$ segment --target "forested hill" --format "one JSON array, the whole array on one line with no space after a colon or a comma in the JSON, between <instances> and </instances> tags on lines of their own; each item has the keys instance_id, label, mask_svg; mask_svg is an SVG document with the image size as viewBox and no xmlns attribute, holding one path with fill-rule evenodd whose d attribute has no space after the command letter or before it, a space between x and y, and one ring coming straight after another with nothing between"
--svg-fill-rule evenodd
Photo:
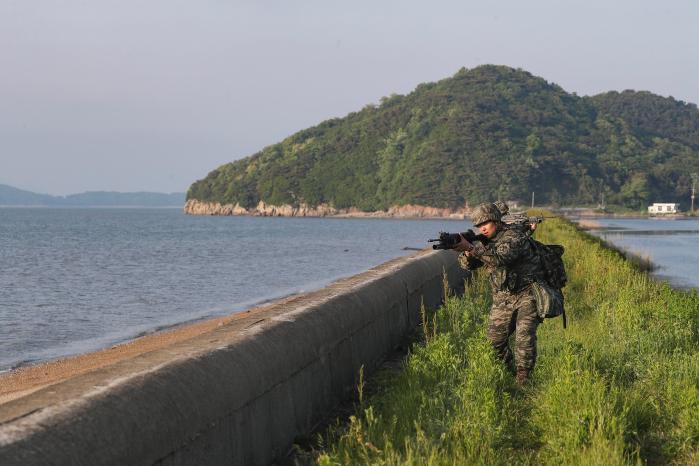
<instances>
[{"instance_id":1,"label":"forested hill","mask_svg":"<svg viewBox=\"0 0 699 466\"><path fill-rule=\"evenodd\" d=\"M601 112L621 119L628 123L636 136L648 142L657 137L673 140L690 146L695 149L699 149L699 110L696 105L678 101L671 97L666 98L644 91L639 92L627 90L621 93L613 91L592 97L594 104Z\"/></svg>"},{"instance_id":2,"label":"forested hill","mask_svg":"<svg viewBox=\"0 0 699 466\"><path fill-rule=\"evenodd\" d=\"M699 172L699 113L695 105L643 92L612 92L592 97L580 97L525 71L502 66L485 65L470 70L462 69L449 79L419 85L411 94L386 97L380 103L301 131L249 157L219 167L191 186L186 198L225 204L238 204L249 209L261 200L271 205L328 204L338 208L357 207L366 211L382 210L395 205L416 204L439 207L456 207L491 199L526 200L534 190L539 203L593 205L602 201L639 209L654 201L687 203L691 172Z\"/></svg>"}]
</instances>

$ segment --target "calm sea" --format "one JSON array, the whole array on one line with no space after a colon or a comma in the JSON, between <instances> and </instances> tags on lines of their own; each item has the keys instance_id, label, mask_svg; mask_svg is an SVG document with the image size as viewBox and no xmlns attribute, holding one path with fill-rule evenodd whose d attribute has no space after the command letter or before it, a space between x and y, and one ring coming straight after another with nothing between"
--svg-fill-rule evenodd
<instances>
[{"instance_id":1,"label":"calm sea","mask_svg":"<svg viewBox=\"0 0 699 466\"><path fill-rule=\"evenodd\" d=\"M237 312L268 299L319 288L338 278L355 274L395 257L415 253L404 248L420 248L440 230L461 231L471 226L464 221L434 220L340 219L185 216L179 209L82 209L0 208L0 370L97 349L172 325Z\"/></svg>"},{"instance_id":2,"label":"calm sea","mask_svg":"<svg viewBox=\"0 0 699 466\"><path fill-rule=\"evenodd\" d=\"M621 248L648 258L658 267L654 274L656 278L667 281L672 285L678 288L689 289L699 289L699 219L664 219L660 218L640 219L624 219L598 218L593 220L603 228L590 232Z\"/></svg>"}]
</instances>

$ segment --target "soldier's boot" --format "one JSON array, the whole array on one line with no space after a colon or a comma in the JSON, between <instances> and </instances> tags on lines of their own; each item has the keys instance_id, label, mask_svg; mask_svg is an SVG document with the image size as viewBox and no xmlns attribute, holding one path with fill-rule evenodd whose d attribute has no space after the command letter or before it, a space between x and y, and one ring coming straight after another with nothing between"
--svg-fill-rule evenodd
<instances>
[{"instance_id":1,"label":"soldier's boot","mask_svg":"<svg viewBox=\"0 0 699 466\"><path fill-rule=\"evenodd\" d=\"M509 373L513 374L514 376L516 373L516 368L514 360L511 353L509 355L510 357L505 359L504 362Z\"/></svg>"},{"instance_id":2,"label":"soldier's boot","mask_svg":"<svg viewBox=\"0 0 699 466\"><path fill-rule=\"evenodd\" d=\"M515 379L517 386L521 388L525 386L528 382L530 373L530 369L522 367L517 367L517 369Z\"/></svg>"},{"instance_id":3,"label":"soldier's boot","mask_svg":"<svg viewBox=\"0 0 699 466\"><path fill-rule=\"evenodd\" d=\"M516 373L516 369L514 361L514 357L512 352L508 345L503 348L498 350L499 356L505 365L508 371L514 375Z\"/></svg>"}]
</instances>

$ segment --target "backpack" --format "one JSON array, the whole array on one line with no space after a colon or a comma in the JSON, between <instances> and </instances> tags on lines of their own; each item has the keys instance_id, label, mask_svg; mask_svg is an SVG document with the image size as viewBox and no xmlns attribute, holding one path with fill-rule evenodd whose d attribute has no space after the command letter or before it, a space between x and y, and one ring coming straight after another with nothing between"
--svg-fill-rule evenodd
<instances>
[{"instance_id":1,"label":"backpack","mask_svg":"<svg viewBox=\"0 0 699 466\"><path fill-rule=\"evenodd\" d=\"M564 247L560 245L547 245L531 238L535 250L541 261L544 270L545 280L550 287L561 290L567 284L567 277L564 263L562 257L564 253Z\"/></svg>"},{"instance_id":2,"label":"backpack","mask_svg":"<svg viewBox=\"0 0 699 466\"><path fill-rule=\"evenodd\" d=\"M533 246L540 259L544 273L544 280L542 283L534 282L533 287L535 297L537 305L537 311L541 319L556 317L562 314L563 320L563 327L566 328L567 322L564 306L564 300L562 289L567 284L567 277L562 256L564 252L564 247L560 245L547 245L530 238Z\"/></svg>"}]
</instances>

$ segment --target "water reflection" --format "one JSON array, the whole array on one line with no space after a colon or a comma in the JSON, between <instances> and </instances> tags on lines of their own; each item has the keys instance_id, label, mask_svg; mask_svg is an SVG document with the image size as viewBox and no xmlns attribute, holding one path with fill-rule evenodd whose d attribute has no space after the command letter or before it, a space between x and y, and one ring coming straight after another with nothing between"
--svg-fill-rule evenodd
<instances>
[{"instance_id":1,"label":"water reflection","mask_svg":"<svg viewBox=\"0 0 699 466\"><path fill-rule=\"evenodd\" d=\"M622 249L652 261L657 267L653 274L655 278L669 282L674 287L686 289L699 288L699 220L691 219L619 219L598 218L591 220L580 222L588 227L592 226L589 232Z\"/></svg>"},{"instance_id":2,"label":"water reflection","mask_svg":"<svg viewBox=\"0 0 699 466\"><path fill-rule=\"evenodd\" d=\"M699 234L699 230L634 230L612 229L604 229L602 234L618 234L623 236L624 234L639 235L664 235L693 234Z\"/></svg>"}]
</instances>

